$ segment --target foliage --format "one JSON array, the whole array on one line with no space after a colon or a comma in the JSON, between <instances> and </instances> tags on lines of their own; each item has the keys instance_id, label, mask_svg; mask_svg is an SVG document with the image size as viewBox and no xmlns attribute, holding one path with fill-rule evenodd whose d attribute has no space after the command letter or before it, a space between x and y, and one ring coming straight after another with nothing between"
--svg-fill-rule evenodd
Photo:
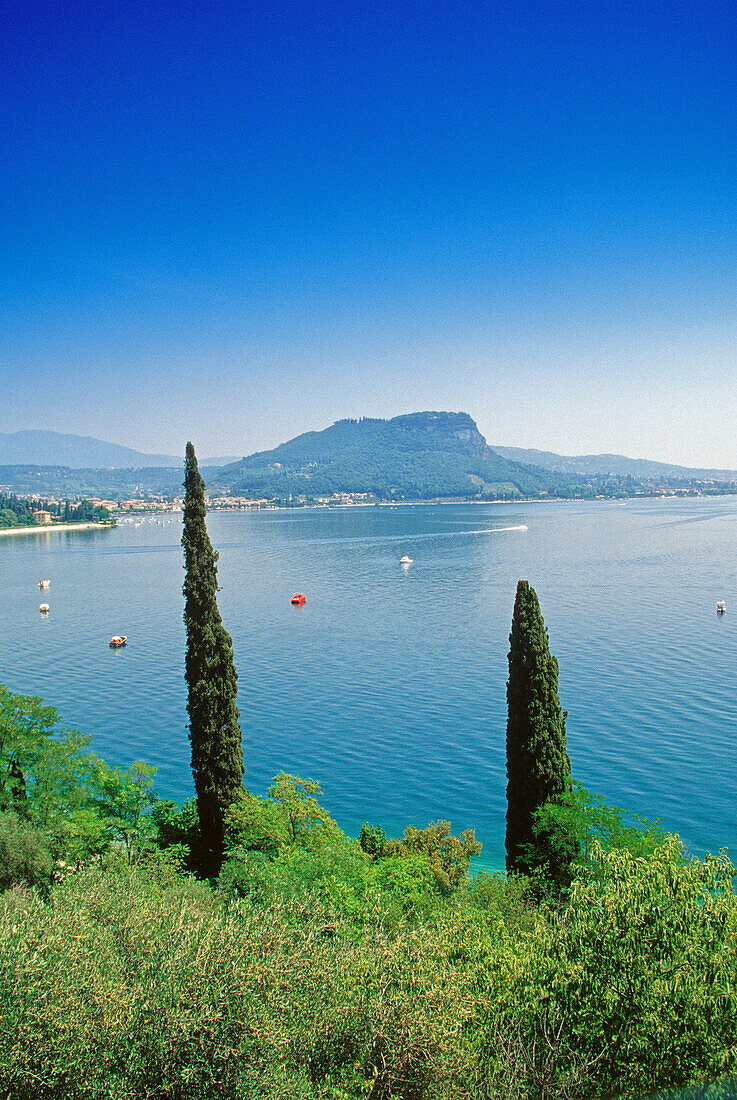
<instances>
[{"instance_id":1,"label":"foliage","mask_svg":"<svg viewBox=\"0 0 737 1100\"><path fill-rule=\"evenodd\" d=\"M558 919L539 917L532 933L515 940L500 941L483 972L477 1035L486 1096L534 1097L629 1097L734 1073L737 1054L737 911L732 883L735 870L724 856L685 862L679 840L671 837L646 860L625 849L607 852L595 841L590 852L591 865L572 885L569 902Z\"/></svg>"},{"instance_id":2,"label":"foliage","mask_svg":"<svg viewBox=\"0 0 737 1100\"><path fill-rule=\"evenodd\" d=\"M567 886L583 867L592 870L600 865L591 857L596 843L606 851L624 849L638 857L649 858L657 848L665 842L666 834L658 821L653 822L610 805L603 797L591 793L581 784L575 781L571 790L544 804L533 816L532 832L533 836L532 847L537 865L536 874L555 886Z\"/></svg>"},{"instance_id":3,"label":"foliage","mask_svg":"<svg viewBox=\"0 0 737 1100\"><path fill-rule=\"evenodd\" d=\"M463 1097L471 1063L463 1028L472 1011L465 975L479 938L461 917L453 913L429 926L387 935L377 926L355 933L313 899L308 908L279 901L263 910L238 900L224 908L204 886L187 881L159 887L139 869L105 873L90 868L56 886L54 906L46 909L27 896L8 894L0 905L0 1002L4 1016L0 1030L0 1091L18 1100L115 1096L116 1100L227 1100L262 1097L334 1100L351 1097L444 1100Z\"/></svg>"},{"instance_id":4,"label":"foliage","mask_svg":"<svg viewBox=\"0 0 737 1100\"><path fill-rule=\"evenodd\" d=\"M200 848L200 834L196 800L190 797L180 808L173 800L156 799L151 810L151 825L155 831L154 838L157 847L177 861L182 868L188 871L195 871L199 862L197 858Z\"/></svg>"},{"instance_id":5,"label":"foliage","mask_svg":"<svg viewBox=\"0 0 737 1100\"><path fill-rule=\"evenodd\" d=\"M507 1100L579 1100L626 1097L727 1077L737 1071L737 905L732 884L734 869L724 856L687 861L679 843L655 825L621 813L578 785L532 815L537 835L571 844L570 887L554 906L540 903L535 878L481 874L469 881L468 863L479 848L471 831L454 838L446 821L406 830L401 840L385 840L379 827L364 826L361 843L346 837L321 804L318 783L281 773L263 799L240 789L225 815L228 852L216 892L183 874L199 841L199 819L193 799L182 807L155 798L152 768L139 762L123 772L89 756L80 735L58 731L54 709L2 689L0 693L0 781L6 808L0 814L0 905L0 1094L27 1099L210 1100L266 1096L282 1100Z\"/></svg>"},{"instance_id":6,"label":"foliage","mask_svg":"<svg viewBox=\"0 0 737 1100\"><path fill-rule=\"evenodd\" d=\"M0 811L11 808L45 834L55 856L68 855L75 861L100 850L100 828L88 807L93 757L86 751L90 740L73 731L58 729L58 715L52 707L44 706L39 698L14 694L0 684Z\"/></svg>"},{"instance_id":7,"label":"foliage","mask_svg":"<svg viewBox=\"0 0 737 1100\"><path fill-rule=\"evenodd\" d=\"M8 891L0 902L0 1093L22 1100L68 1097L72 1100L226 1100L255 1097L310 1100L507 1100L579 1100L637 1096L733 1073L737 1034L737 904L731 884L734 868L723 858L686 862L676 838L669 838L646 859L592 844L589 865L574 883L564 909L536 908L524 879L485 875L445 899L436 889L425 895L425 911L397 912L397 894L375 890L382 872L398 874L397 890L412 889L431 869L424 853L374 860L355 843L326 840L318 849L287 845L276 859L252 851L245 862L248 888L218 892L164 867L89 866L53 886L53 906L44 906L30 892Z\"/></svg>"},{"instance_id":8,"label":"foliage","mask_svg":"<svg viewBox=\"0 0 737 1100\"><path fill-rule=\"evenodd\" d=\"M92 779L94 792L92 802L105 826L109 838L122 844L129 864L139 857L147 843L154 836L154 823L152 819L152 810L156 802L153 783L157 768L137 760L124 772L119 767L112 768L98 760L94 766Z\"/></svg>"},{"instance_id":9,"label":"foliage","mask_svg":"<svg viewBox=\"0 0 737 1100\"><path fill-rule=\"evenodd\" d=\"M470 884L465 897L472 907L479 910L490 921L503 924L507 931L514 934L528 931L534 927L537 916L537 893L529 879L518 875L491 874L484 872L479 872Z\"/></svg>"},{"instance_id":10,"label":"foliage","mask_svg":"<svg viewBox=\"0 0 737 1100\"><path fill-rule=\"evenodd\" d=\"M26 801L29 796L33 797L33 767L51 739L59 717L53 708L43 706L41 699L34 697L17 695L9 692L4 685L0 685L0 809L7 809Z\"/></svg>"},{"instance_id":11,"label":"foliage","mask_svg":"<svg viewBox=\"0 0 737 1100\"><path fill-rule=\"evenodd\" d=\"M508 870L528 875L543 862L550 869L554 849L545 843L541 846L533 834L533 816L544 804L561 796L572 788L570 762L566 749L565 722L566 715L561 709L558 693L558 663L549 650L548 637L535 591L527 581L519 580L517 589L510 635L507 734L507 820L506 849ZM559 870L552 868L553 877L557 877Z\"/></svg>"},{"instance_id":12,"label":"foliage","mask_svg":"<svg viewBox=\"0 0 737 1100\"><path fill-rule=\"evenodd\" d=\"M279 773L267 793L280 812L289 842L304 847L313 847L322 843L326 836L335 837L343 835L328 813L317 801L322 795L322 789L319 783L313 780L306 780L284 773Z\"/></svg>"},{"instance_id":13,"label":"foliage","mask_svg":"<svg viewBox=\"0 0 737 1100\"><path fill-rule=\"evenodd\" d=\"M448 894L466 880L470 859L481 851L482 845L476 841L474 831L466 829L459 839L450 834L450 822L440 821L431 823L424 829L408 826L401 841L391 840L386 843L382 854L387 857L401 857L410 854L423 855L428 862L435 882L442 893Z\"/></svg>"},{"instance_id":14,"label":"foliage","mask_svg":"<svg viewBox=\"0 0 737 1100\"><path fill-rule=\"evenodd\" d=\"M384 830L379 826L371 826L367 821L362 827L359 839L360 848L375 859L379 858L382 854L387 840Z\"/></svg>"},{"instance_id":15,"label":"foliage","mask_svg":"<svg viewBox=\"0 0 737 1100\"><path fill-rule=\"evenodd\" d=\"M23 884L30 886L37 886L44 890L48 888L51 882L53 867L53 860L46 838L28 822L21 819L13 812L0 813L0 893L13 886Z\"/></svg>"},{"instance_id":16,"label":"foliage","mask_svg":"<svg viewBox=\"0 0 737 1100\"><path fill-rule=\"evenodd\" d=\"M225 845L227 853L256 851L274 857L282 846L291 842L292 836L286 814L275 800L270 798L264 799L256 797L242 788L225 814Z\"/></svg>"},{"instance_id":17,"label":"foliage","mask_svg":"<svg viewBox=\"0 0 737 1100\"><path fill-rule=\"evenodd\" d=\"M239 714L236 704L237 682L231 639L224 627L217 605L217 555L213 550L205 524L204 486L192 444L186 446L184 519L182 541L185 563L185 578L183 589L185 600L184 620L187 634L185 672L188 694L189 734L192 750L192 767L200 826L200 870L207 877L215 877L220 869L224 853L225 814L241 787L244 772Z\"/></svg>"}]
</instances>

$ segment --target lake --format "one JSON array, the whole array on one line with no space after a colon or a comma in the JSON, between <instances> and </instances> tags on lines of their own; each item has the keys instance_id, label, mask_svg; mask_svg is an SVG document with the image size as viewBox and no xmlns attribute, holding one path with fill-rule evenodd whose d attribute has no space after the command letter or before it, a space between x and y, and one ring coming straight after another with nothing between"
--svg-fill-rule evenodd
<instances>
[{"instance_id":1,"label":"lake","mask_svg":"<svg viewBox=\"0 0 737 1100\"><path fill-rule=\"evenodd\" d=\"M624 809L660 818L695 852L737 846L735 647L737 642L737 497L616 502L381 507L214 513L207 517L212 542L219 551L220 609L235 646L247 786L262 794L278 770L318 779L325 789L325 805L346 831L355 836L366 819L396 836L407 824L450 819L455 832L471 825L484 845L483 866L503 866L505 815L505 740L508 637L517 579L526 577L536 588L560 671L560 698L568 713L568 743L574 776ZM64 724L92 735L92 748L111 764L126 765L138 757L158 765L157 791L180 800L192 794L183 673L181 524L175 518L103 530L0 537L0 678L12 691L37 694L59 711ZM116 632L129 636L126 649L110 650L107 641ZM303 609L289 604L295 589L307 594ZM716 600L727 600L727 615L717 617ZM51 588L41 597L37 581L49 577ZM52 606L48 617L37 612L42 598Z\"/></svg>"}]
</instances>

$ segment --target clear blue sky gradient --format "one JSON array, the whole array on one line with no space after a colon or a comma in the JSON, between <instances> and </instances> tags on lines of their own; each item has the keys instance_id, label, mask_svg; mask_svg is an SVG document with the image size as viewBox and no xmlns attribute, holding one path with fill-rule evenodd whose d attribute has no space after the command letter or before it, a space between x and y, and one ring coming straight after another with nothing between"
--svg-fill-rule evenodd
<instances>
[{"instance_id":1,"label":"clear blue sky gradient","mask_svg":"<svg viewBox=\"0 0 737 1100\"><path fill-rule=\"evenodd\" d=\"M387 416L422 408L462 409L473 414L489 441L573 452L609 450L694 464L737 466L737 10L727 3L320 3L26 3L5 14L0 51L0 347L5 431L40 426L101 436L146 450L179 452L191 437L201 453L245 453L344 416Z\"/></svg>"}]
</instances>

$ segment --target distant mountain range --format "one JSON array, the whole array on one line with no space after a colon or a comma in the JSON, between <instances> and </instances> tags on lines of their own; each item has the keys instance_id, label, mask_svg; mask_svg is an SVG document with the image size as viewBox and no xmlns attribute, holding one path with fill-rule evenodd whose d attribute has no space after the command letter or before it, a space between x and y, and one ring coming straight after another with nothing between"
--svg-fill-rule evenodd
<instances>
[{"instance_id":1,"label":"distant mountain range","mask_svg":"<svg viewBox=\"0 0 737 1100\"><path fill-rule=\"evenodd\" d=\"M737 471L702 468L691 468L643 459L633 459L614 454L567 456L547 451L493 445L493 451L513 462L532 465L553 471L570 474L627 476L639 479L661 478L690 480L732 480L737 477Z\"/></svg>"},{"instance_id":2,"label":"distant mountain range","mask_svg":"<svg viewBox=\"0 0 737 1100\"><path fill-rule=\"evenodd\" d=\"M178 467L183 465L183 452L181 457L159 454L146 454L125 446L100 440L92 437L64 434L46 430L29 430L0 435L0 465L25 465L66 467L70 469L116 469ZM201 466L222 466L238 460L230 456L202 460Z\"/></svg>"}]
</instances>

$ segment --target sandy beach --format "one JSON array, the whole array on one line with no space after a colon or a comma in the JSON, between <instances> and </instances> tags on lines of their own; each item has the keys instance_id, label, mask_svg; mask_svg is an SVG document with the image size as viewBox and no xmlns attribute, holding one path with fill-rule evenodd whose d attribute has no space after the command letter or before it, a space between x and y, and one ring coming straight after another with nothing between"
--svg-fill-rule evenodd
<instances>
[{"instance_id":1,"label":"sandy beach","mask_svg":"<svg viewBox=\"0 0 737 1100\"><path fill-rule=\"evenodd\" d=\"M0 529L0 537L13 535L36 534L45 534L55 532L78 531L83 530L112 528L116 524L104 523L91 523L66 524L38 525L26 527Z\"/></svg>"}]
</instances>

